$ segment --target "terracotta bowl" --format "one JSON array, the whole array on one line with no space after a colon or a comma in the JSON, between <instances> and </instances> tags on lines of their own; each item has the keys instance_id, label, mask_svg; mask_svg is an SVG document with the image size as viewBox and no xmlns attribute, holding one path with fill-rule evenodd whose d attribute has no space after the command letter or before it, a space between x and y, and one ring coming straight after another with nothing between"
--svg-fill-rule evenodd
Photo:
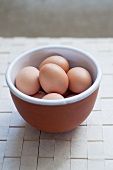
<instances>
[{"instance_id":1,"label":"terracotta bowl","mask_svg":"<svg viewBox=\"0 0 113 170\"><path fill-rule=\"evenodd\" d=\"M18 111L25 121L27 122L34 127L35 127L43 131L51 133L59 133L68 131L73 129L83 122L85 120L92 110L97 96L100 83L101 79L101 70L96 60L90 55L86 53L81 50L69 47L63 46L47 46L39 48L33 49L29 51L22 54L13 61L10 65L7 71L6 76L6 80L10 90L13 101ZM24 67L29 66L33 66L37 67L41 62L43 60L49 56L52 55L56 55L56 54L62 56L67 59L69 63L71 68L75 66L80 66L85 68L91 73L93 81L93 83L91 87L82 93L73 97L57 100L51 100L37 99L24 94L18 90L15 86L15 79L19 71L20 70Z\"/></svg>"}]
</instances>

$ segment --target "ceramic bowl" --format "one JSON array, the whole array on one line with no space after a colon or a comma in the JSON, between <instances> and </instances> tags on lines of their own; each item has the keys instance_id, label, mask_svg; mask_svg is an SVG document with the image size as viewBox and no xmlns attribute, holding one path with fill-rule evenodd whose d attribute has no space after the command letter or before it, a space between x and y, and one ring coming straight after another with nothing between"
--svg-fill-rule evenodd
<instances>
[{"instance_id":1,"label":"ceramic bowl","mask_svg":"<svg viewBox=\"0 0 113 170\"><path fill-rule=\"evenodd\" d=\"M96 100L101 79L101 70L99 65L95 58L89 54L79 49L77 49L65 46L43 46L45 47L37 48L33 49L22 54L15 59L10 65L6 73L6 80L14 103L18 111L25 121L27 122L34 127L35 127L43 131L51 133L58 133L65 132L71 130L75 128L83 122L88 116L92 110L94 106ZM92 77L93 81L93 82L92 86L85 91L80 94L73 97L57 100L47 100L34 98L24 94L18 90L15 86L15 79L19 71L23 68L27 66L31 66L38 67L39 64L46 58L52 55L60 55L67 59L70 65L70 68L77 66L83 67L89 71Z\"/></svg>"}]
</instances>

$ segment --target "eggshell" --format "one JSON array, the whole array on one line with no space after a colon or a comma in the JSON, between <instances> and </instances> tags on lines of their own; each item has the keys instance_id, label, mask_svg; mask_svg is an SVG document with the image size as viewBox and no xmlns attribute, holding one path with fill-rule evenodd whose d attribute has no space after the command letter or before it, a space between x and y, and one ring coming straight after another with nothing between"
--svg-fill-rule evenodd
<instances>
[{"instance_id":1,"label":"eggshell","mask_svg":"<svg viewBox=\"0 0 113 170\"><path fill-rule=\"evenodd\" d=\"M30 66L23 68L18 74L16 78L16 86L18 89L19 90L24 93L28 95L32 95L38 92L40 88L39 77L39 70L37 68Z\"/></svg>"},{"instance_id":2,"label":"eggshell","mask_svg":"<svg viewBox=\"0 0 113 170\"><path fill-rule=\"evenodd\" d=\"M52 100L64 99L65 98L61 95L57 93L50 93L46 95L41 99Z\"/></svg>"},{"instance_id":3,"label":"eggshell","mask_svg":"<svg viewBox=\"0 0 113 170\"><path fill-rule=\"evenodd\" d=\"M67 89L65 93L63 95L64 99L65 98L69 95L73 93L68 89Z\"/></svg>"},{"instance_id":4,"label":"eggshell","mask_svg":"<svg viewBox=\"0 0 113 170\"><path fill-rule=\"evenodd\" d=\"M85 69L81 67L77 67L70 69L67 74L69 81L69 90L70 90L75 93L80 93L88 89L92 84L92 78L89 72Z\"/></svg>"},{"instance_id":5,"label":"eggshell","mask_svg":"<svg viewBox=\"0 0 113 170\"><path fill-rule=\"evenodd\" d=\"M40 64L38 69L40 70L42 66L48 63L51 63L59 65L66 73L69 69L69 64L67 60L61 56L55 55L56 56L51 56L42 61L41 64Z\"/></svg>"},{"instance_id":6,"label":"eggshell","mask_svg":"<svg viewBox=\"0 0 113 170\"><path fill-rule=\"evenodd\" d=\"M46 93L42 91L39 91L39 92L32 96L33 97L41 99L42 98L46 95Z\"/></svg>"},{"instance_id":7,"label":"eggshell","mask_svg":"<svg viewBox=\"0 0 113 170\"><path fill-rule=\"evenodd\" d=\"M72 97L77 95L73 93L72 93L69 95L65 97L67 98Z\"/></svg>"},{"instance_id":8,"label":"eggshell","mask_svg":"<svg viewBox=\"0 0 113 170\"><path fill-rule=\"evenodd\" d=\"M68 79L67 75L63 69L59 66L55 64L49 63L50 64L45 64L41 69L39 75L39 79L41 86L44 90L47 93L51 93L53 92L61 94L65 93L66 89L67 91L68 85Z\"/></svg>"}]
</instances>

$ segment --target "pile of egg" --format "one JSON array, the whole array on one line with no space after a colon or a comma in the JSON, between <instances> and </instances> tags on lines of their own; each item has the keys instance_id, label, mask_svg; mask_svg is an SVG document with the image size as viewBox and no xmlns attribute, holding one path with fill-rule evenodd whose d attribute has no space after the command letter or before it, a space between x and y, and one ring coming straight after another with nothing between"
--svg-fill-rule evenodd
<instances>
[{"instance_id":1,"label":"pile of egg","mask_svg":"<svg viewBox=\"0 0 113 170\"><path fill-rule=\"evenodd\" d=\"M61 56L50 56L41 62L39 66L36 67L30 66L23 68L18 74L16 78L16 88L23 93L30 96L37 98L51 100L61 99L73 96L81 93L89 88L92 84L92 78L90 74L85 68L79 67L69 68L69 64L67 60Z\"/></svg>"}]
</instances>

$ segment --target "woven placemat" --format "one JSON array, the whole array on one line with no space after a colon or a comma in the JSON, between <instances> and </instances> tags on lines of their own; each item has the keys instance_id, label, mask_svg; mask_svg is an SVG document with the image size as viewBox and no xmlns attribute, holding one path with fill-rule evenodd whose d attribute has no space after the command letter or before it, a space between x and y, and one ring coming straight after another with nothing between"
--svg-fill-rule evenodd
<instances>
[{"instance_id":1,"label":"woven placemat","mask_svg":"<svg viewBox=\"0 0 113 170\"><path fill-rule=\"evenodd\" d=\"M24 37L18 38L19 37L11 38L2 38L1 36L0 41L0 170L113 170L113 38L94 39L64 38L28 38ZM103 75L99 93L93 110L87 119L76 129L66 133L60 134L48 134L34 128L27 124L20 116L12 102L9 92L8 88L5 81L5 73L7 68L11 61L24 51L29 50L33 48L46 45L65 45L73 47L79 48L93 55L97 59L101 66Z\"/></svg>"}]
</instances>

